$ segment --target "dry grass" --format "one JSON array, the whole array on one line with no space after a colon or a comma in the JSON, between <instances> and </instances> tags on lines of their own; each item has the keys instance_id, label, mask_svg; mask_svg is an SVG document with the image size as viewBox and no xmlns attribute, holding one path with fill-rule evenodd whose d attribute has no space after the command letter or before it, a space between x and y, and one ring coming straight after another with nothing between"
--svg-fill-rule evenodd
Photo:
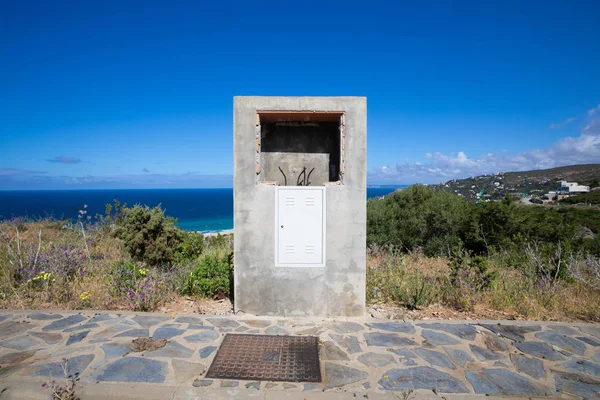
<instances>
[{"instance_id":1,"label":"dry grass","mask_svg":"<svg viewBox=\"0 0 600 400\"><path fill-rule=\"evenodd\" d=\"M119 299L113 298L109 280L105 272L113 263L126 257L119 245L108 233L91 229L86 233L90 257L88 257L81 230L76 226L72 227L62 221L46 220L15 224L7 222L0 223L0 232L6 236L0 246L0 279L1 287L0 308L50 309L54 308L73 309L113 309L118 308ZM53 245L58 248L67 247L83 254L81 267L86 269L86 274L78 274L66 281L56 278L55 282L34 286L16 283L13 276L21 261L27 263L53 249ZM18 252L19 247L22 253L21 258L10 257L8 245ZM87 300L83 302L80 296L83 292L88 292ZM25 249L31 249L28 255ZM40 251L35 250L39 247Z\"/></svg>"},{"instance_id":2,"label":"dry grass","mask_svg":"<svg viewBox=\"0 0 600 400\"><path fill-rule=\"evenodd\" d=\"M496 271L497 277L489 289L479 293L477 300L473 307L467 310L459 310L452 306L457 292L451 289L449 260L442 258L429 258L420 253L400 254L376 249L369 252L367 264L367 277L368 295L371 305L371 313L378 317L420 319L424 318L445 319L509 319L563 321L600 321L600 292L577 282L559 280L541 285L526 274L520 270L491 264L490 269ZM416 292L415 283L421 284L425 278L431 285L425 296L423 305L411 304L411 298L408 294Z\"/></svg>"}]
</instances>

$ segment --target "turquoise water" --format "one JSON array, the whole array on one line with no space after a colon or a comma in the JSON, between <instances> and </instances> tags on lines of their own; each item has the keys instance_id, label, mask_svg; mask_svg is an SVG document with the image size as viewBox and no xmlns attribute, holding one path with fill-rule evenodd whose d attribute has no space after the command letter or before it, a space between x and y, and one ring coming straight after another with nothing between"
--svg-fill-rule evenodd
<instances>
[{"instance_id":1,"label":"turquoise water","mask_svg":"<svg viewBox=\"0 0 600 400\"><path fill-rule=\"evenodd\" d=\"M210 232L233 229L233 189L138 189L134 190L104 190L18 191L0 191L0 219L7 219L17 217L39 218L43 217L66 218L77 218L78 210L87 205L88 215L104 214L106 204L111 203L116 199L129 205L140 204L152 207L160 204L165 210L165 214L178 218L178 224L183 230ZM392 192L395 188L367 188L367 198L380 196Z\"/></svg>"}]
</instances>

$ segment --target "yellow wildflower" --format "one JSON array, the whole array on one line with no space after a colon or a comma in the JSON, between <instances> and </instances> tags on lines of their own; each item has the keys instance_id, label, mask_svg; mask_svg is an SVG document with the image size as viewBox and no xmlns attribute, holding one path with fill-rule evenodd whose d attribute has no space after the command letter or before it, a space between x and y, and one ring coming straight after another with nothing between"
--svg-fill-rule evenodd
<instances>
[{"instance_id":1,"label":"yellow wildflower","mask_svg":"<svg viewBox=\"0 0 600 400\"><path fill-rule=\"evenodd\" d=\"M86 291L80 294L80 299L85 302L86 301L88 300L90 296L90 292L88 291Z\"/></svg>"}]
</instances>

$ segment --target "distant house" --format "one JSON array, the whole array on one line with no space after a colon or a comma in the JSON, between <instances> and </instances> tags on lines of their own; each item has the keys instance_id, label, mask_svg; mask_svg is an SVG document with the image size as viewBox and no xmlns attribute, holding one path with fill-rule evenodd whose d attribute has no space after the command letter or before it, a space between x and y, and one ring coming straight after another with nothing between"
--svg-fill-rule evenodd
<instances>
[{"instance_id":1,"label":"distant house","mask_svg":"<svg viewBox=\"0 0 600 400\"><path fill-rule=\"evenodd\" d=\"M559 192L559 194L566 194L571 195L576 194L587 193L591 190L589 186L580 185L576 182L561 181L560 187L558 188L557 192Z\"/></svg>"}]
</instances>

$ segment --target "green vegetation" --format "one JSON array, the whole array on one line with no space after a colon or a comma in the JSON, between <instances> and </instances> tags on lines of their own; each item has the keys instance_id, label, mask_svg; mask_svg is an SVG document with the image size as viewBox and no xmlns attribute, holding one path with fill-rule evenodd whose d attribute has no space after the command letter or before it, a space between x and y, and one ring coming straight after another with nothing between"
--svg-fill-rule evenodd
<instances>
[{"instance_id":1,"label":"green vegetation","mask_svg":"<svg viewBox=\"0 0 600 400\"><path fill-rule=\"evenodd\" d=\"M600 319L600 307L599 286L593 277L599 270L592 266L600 255L600 214L597 210L568 207L524 207L507 196L501 201L485 203L480 206L451 193L420 185L416 185L383 198L369 200L367 208L367 241L369 248L376 249L377 256L370 259L367 282L370 302L391 302L411 309L421 305L439 303L455 310L473 312L482 307L511 312L520 316L544 318L572 315L585 319ZM444 261L435 268L425 265L414 269L407 260L431 263L432 258ZM582 270L582 274L573 273Z\"/></svg>"},{"instance_id":2,"label":"green vegetation","mask_svg":"<svg viewBox=\"0 0 600 400\"><path fill-rule=\"evenodd\" d=\"M199 297L222 298L231 294L233 259L231 235L208 238L194 232L185 232L177 227L173 218L165 216L161 207L152 208L139 206L128 207L116 201L114 205L107 205L105 214L85 219L86 210L81 210L77 223L51 219L31 221L21 218L17 218L0 222L0 304L5 307L32 308L52 306L56 308L128 309L144 311L152 311L182 295Z\"/></svg>"},{"instance_id":3,"label":"green vegetation","mask_svg":"<svg viewBox=\"0 0 600 400\"><path fill-rule=\"evenodd\" d=\"M162 265L173 260L176 250L184 241L184 232L176 227L174 218L165 216L163 211L159 206L152 208L137 205L131 208L122 208L123 216L119 221L114 232L114 236L122 240L127 251L133 260L155 265Z\"/></svg>"},{"instance_id":4,"label":"green vegetation","mask_svg":"<svg viewBox=\"0 0 600 400\"><path fill-rule=\"evenodd\" d=\"M402 309L417 313L437 312L427 316L442 316L446 313L459 318L511 318L600 320L600 212L593 208L581 208L570 205L551 207L525 206L507 196L501 200L478 205L455 194L420 185L416 185L381 199L370 199L367 204L367 301L371 306ZM188 301L192 298L222 299L233 295L233 235L205 236L180 230L160 207L127 206L116 203L107 207L105 215L87 218L83 209L76 223L51 219L31 221L20 218L0 222L0 306L11 308L125 309L150 311L167 307L182 296Z\"/></svg>"},{"instance_id":5,"label":"green vegetation","mask_svg":"<svg viewBox=\"0 0 600 400\"><path fill-rule=\"evenodd\" d=\"M195 264L190 272L183 289L182 294L220 299L228 297L232 291L233 281L233 253L223 254L216 252L207 255Z\"/></svg>"},{"instance_id":6,"label":"green vegetation","mask_svg":"<svg viewBox=\"0 0 600 400\"><path fill-rule=\"evenodd\" d=\"M542 242L551 251L559 242L565 249L575 251L582 249L591 251L595 254L599 254L600 213L596 210L567 207L561 208L523 207L507 198L498 202L483 203L480 207L451 193L440 191L421 185L415 185L381 199L369 199L367 209L367 245L392 246L406 252L422 248L427 256L450 256L456 249L461 248L470 253L478 255L489 255L506 250L514 252L518 247L522 253L524 242ZM581 234L582 230L592 234Z\"/></svg>"},{"instance_id":7,"label":"green vegetation","mask_svg":"<svg viewBox=\"0 0 600 400\"><path fill-rule=\"evenodd\" d=\"M596 205L600 205L600 191L594 191L596 192L591 192L575 196L570 197L560 200L560 204L577 204Z\"/></svg>"}]
</instances>

